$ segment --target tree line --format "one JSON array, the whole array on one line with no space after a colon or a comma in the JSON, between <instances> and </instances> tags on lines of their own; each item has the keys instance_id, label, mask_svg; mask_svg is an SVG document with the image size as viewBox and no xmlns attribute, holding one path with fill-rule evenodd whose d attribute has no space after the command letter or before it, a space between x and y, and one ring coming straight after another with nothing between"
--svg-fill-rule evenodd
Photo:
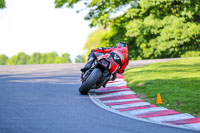
<instances>
[{"instance_id":1,"label":"tree line","mask_svg":"<svg viewBox=\"0 0 200 133\"><path fill-rule=\"evenodd\" d=\"M5 8L5 0L0 0L0 8Z\"/></svg>"},{"instance_id":2,"label":"tree line","mask_svg":"<svg viewBox=\"0 0 200 133\"><path fill-rule=\"evenodd\" d=\"M85 17L85 19L90 21L90 26L93 27L98 26L99 28L90 35L86 44L85 49L89 51L93 48L102 46L105 47L115 46L118 41L123 41L127 42L129 51L129 55L131 59L144 59L178 57L191 56L200 55L200 0L93 0L89 1L85 0L72 0L68 1L64 0L55 0L56 6L57 8L65 6L69 8L80 2L84 2L85 8L89 8L89 13ZM121 14L117 16L112 16L117 12L121 12Z\"/></svg>"},{"instance_id":3,"label":"tree line","mask_svg":"<svg viewBox=\"0 0 200 133\"><path fill-rule=\"evenodd\" d=\"M0 65L15 65L32 64L50 64L67 63L72 63L72 59L71 61L70 56L68 53L63 53L60 57L56 52L42 53L36 52L31 55L29 55L23 52L21 52L16 55L15 55L10 58L9 58L5 55L4 54L0 55ZM79 55L75 58L75 62L77 63L80 63L85 62L83 55Z\"/></svg>"},{"instance_id":4,"label":"tree line","mask_svg":"<svg viewBox=\"0 0 200 133\"><path fill-rule=\"evenodd\" d=\"M55 0L55 7L58 8L64 7L71 8L76 4L82 2L86 6L76 12L79 12L84 9L89 9L88 15L87 13L84 19L90 21L90 27L98 27L98 29L91 34L88 39L87 43L85 44L85 48L88 54L92 48L101 47L99 46L108 47L115 46L118 41L123 41L127 42L129 51L129 55L130 59L142 59L165 58L175 57L196 56L200 56L200 0L89 0ZM5 0L0 0L0 8L5 8ZM122 13L119 15L112 15L118 12Z\"/></svg>"}]
</instances>

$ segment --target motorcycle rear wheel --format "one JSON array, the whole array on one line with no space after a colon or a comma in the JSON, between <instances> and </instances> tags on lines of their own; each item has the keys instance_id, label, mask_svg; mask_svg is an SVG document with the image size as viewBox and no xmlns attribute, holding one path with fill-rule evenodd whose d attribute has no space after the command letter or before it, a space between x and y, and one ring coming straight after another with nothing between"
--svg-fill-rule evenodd
<instances>
[{"instance_id":1,"label":"motorcycle rear wheel","mask_svg":"<svg viewBox=\"0 0 200 133\"><path fill-rule=\"evenodd\" d=\"M94 68L94 69L89 76L82 84L79 89L80 94L85 95L87 95L90 90L94 84L95 85L97 83L102 75L102 73L100 69L98 68Z\"/></svg>"}]
</instances>

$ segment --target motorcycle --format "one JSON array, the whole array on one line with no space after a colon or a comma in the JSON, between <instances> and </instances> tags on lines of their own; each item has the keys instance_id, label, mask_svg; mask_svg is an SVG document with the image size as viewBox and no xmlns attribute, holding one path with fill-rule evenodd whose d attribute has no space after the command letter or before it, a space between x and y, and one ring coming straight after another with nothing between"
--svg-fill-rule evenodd
<instances>
[{"instance_id":1,"label":"motorcycle","mask_svg":"<svg viewBox=\"0 0 200 133\"><path fill-rule=\"evenodd\" d=\"M89 69L85 72L81 74L81 78L82 84L79 89L80 94L85 95L87 95L91 88L92 89L97 89L103 86L104 87L105 87L107 82L111 79L112 79L113 75L118 71L119 67L119 65L112 59L110 54L106 54L95 52L94 53L95 57L96 57L90 69ZM113 68L115 69L113 72Z\"/></svg>"}]
</instances>

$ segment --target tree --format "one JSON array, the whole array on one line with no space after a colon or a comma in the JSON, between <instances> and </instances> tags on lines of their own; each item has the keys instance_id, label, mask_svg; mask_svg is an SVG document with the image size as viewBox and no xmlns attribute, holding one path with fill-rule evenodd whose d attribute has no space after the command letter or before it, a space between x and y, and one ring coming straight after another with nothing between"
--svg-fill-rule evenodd
<instances>
[{"instance_id":1,"label":"tree","mask_svg":"<svg viewBox=\"0 0 200 133\"><path fill-rule=\"evenodd\" d=\"M64 55L63 53L61 57L57 57L56 59L56 63L71 63L72 62L70 58L70 55L68 53L64 53Z\"/></svg>"},{"instance_id":2,"label":"tree","mask_svg":"<svg viewBox=\"0 0 200 133\"><path fill-rule=\"evenodd\" d=\"M17 55L13 56L8 60L8 64L11 65L19 65L28 64L28 62L30 58L31 57L23 52L18 53Z\"/></svg>"},{"instance_id":3,"label":"tree","mask_svg":"<svg viewBox=\"0 0 200 133\"><path fill-rule=\"evenodd\" d=\"M99 27L99 28L92 32L88 37L88 39L86 43L85 44L83 49L86 50L86 55L88 55L92 49L94 49L102 45L100 41L101 37L105 34L108 29L104 29L103 27Z\"/></svg>"},{"instance_id":4,"label":"tree","mask_svg":"<svg viewBox=\"0 0 200 133\"><path fill-rule=\"evenodd\" d=\"M48 64L47 61L47 53L42 53L41 56L40 60L40 64Z\"/></svg>"},{"instance_id":5,"label":"tree","mask_svg":"<svg viewBox=\"0 0 200 133\"><path fill-rule=\"evenodd\" d=\"M0 8L5 8L5 0L0 0Z\"/></svg>"},{"instance_id":6,"label":"tree","mask_svg":"<svg viewBox=\"0 0 200 133\"><path fill-rule=\"evenodd\" d=\"M71 58L70 60L70 55L67 53L63 53L62 56L62 60L63 62L61 63L72 63Z\"/></svg>"},{"instance_id":7,"label":"tree","mask_svg":"<svg viewBox=\"0 0 200 133\"><path fill-rule=\"evenodd\" d=\"M92 0L90 1L84 0L86 6L90 11L85 18L91 22L90 26L95 26L100 25L104 26L109 26L109 30L100 37L100 43L107 46L111 46L115 45L119 41L124 41L128 43L129 53L131 59L139 59L158 58L175 57L179 57L189 51L200 51L200 21L199 23L200 15L200 0L131 0ZM55 0L56 7L61 7L66 5L68 7L74 7L72 6L82 0ZM114 13L125 7L129 7L122 15L115 17L111 17L113 13Z\"/></svg>"},{"instance_id":8,"label":"tree","mask_svg":"<svg viewBox=\"0 0 200 133\"><path fill-rule=\"evenodd\" d=\"M75 63L85 63L85 56L83 55L79 55L75 57Z\"/></svg>"},{"instance_id":9,"label":"tree","mask_svg":"<svg viewBox=\"0 0 200 133\"><path fill-rule=\"evenodd\" d=\"M35 52L35 54L34 52L30 58L29 64L40 64L41 57L41 53Z\"/></svg>"},{"instance_id":10,"label":"tree","mask_svg":"<svg viewBox=\"0 0 200 133\"><path fill-rule=\"evenodd\" d=\"M135 49L131 49L131 52L135 54L134 56L141 59L146 58L156 58L175 57L179 57L187 51L190 50L200 50L200 44L199 46L200 38L199 39L200 31L200 25L198 21L200 17L199 10L200 12L200 6L199 8L200 1L198 0L194 1L194 0L187 1L183 0L159 0L155 1L149 0L141 0L139 4L134 8L127 10L125 18L130 21L124 22L126 23L125 28L126 32L125 37L133 46L135 43Z\"/></svg>"},{"instance_id":11,"label":"tree","mask_svg":"<svg viewBox=\"0 0 200 133\"><path fill-rule=\"evenodd\" d=\"M6 55L2 54L1 56L0 54L0 65L6 65L8 60L8 57Z\"/></svg>"},{"instance_id":12,"label":"tree","mask_svg":"<svg viewBox=\"0 0 200 133\"><path fill-rule=\"evenodd\" d=\"M133 0L90 0L92 1L84 0L55 0L56 8L59 8L65 6L69 8L71 7L71 9L74 5L75 4L79 2L84 2L85 8L88 8L89 10L89 12L85 17L86 20L90 20L91 23L90 24L91 27L97 26L98 24L105 25L109 24L112 20L111 16L113 12L114 13L118 12L123 7L125 7L131 3L135 3L131 1Z\"/></svg>"},{"instance_id":13,"label":"tree","mask_svg":"<svg viewBox=\"0 0 200 133\"><path fill-rule=\"evenodd\" d=\"M46 63L49 64L55 64L56 62L56 57L58 57L58 54L55 52L51 52L47 53Z\"/></svg>"},{"instance_id":14,"label":"tree","mask_svg":"<svg viewBox=\"0 0 200 133\"><path fill-rule=\"evenodd\" d=\"M36 52L34 53L30 56L24 53L25 52L21 52L16 55L11 57L12 58L9 58L5 55L0 55L0 65L14 65L31 64L48 64L65 63L70 63L72 62L70 58L70 55L67 53L62 54L62 55L60 58L56 52L42 53L43 54Z\"/></svg>"}]
</instances>

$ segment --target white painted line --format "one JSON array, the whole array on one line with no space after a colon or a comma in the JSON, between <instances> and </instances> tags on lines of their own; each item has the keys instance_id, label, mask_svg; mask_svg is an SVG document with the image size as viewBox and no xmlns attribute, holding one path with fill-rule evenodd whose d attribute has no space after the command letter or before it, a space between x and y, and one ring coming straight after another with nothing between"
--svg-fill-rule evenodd
<instances>
[{"instance_id":1,"label":"white painted line","mask_svg":"<svg viewBox=\"0 0 200 133\"><path fill-rule=\"evenodd\" d=\"M150 105L150 103L146 102L141 102L137 103L128 104L120 105L114 105L110 107L116 109L124 108L133 107L137 107L141 106Z\"/></svg>"},{"instance_id":2,"label":"white painted line","mask_svg":"<svg viewBox=\"0 0 200 133\"><path fill-rule=\"evenodd\" d=\"M109 83L108 81L108 85L114 84L112 85L117 84L122 83L120 84L125 83L127 82L125 81L120 81L118 82L113 82Z\"/></svg>"},{"instance_id":3,"label":"white painted line","mask_svg":"<svg viewBox=\"0 0 200 133\"><path fill-rule=\"evenodd\" d=\"M134 99L123 99L119 100L121 99L117 100L111 100L101 101L104 103L119 102L123 102L134 101L142 100L137 98L136 98Z\"/></svg>"},{"instance_id":4,"label":"white painted line","mask_svg":"<svg viewBox=\"0 0 200 133\"><path fill-rule=\"evenodd\" d=\"M113 81L126 81L123 79L117 78Z\"/></svg>"},{"instance_id":5,"label":"white painted line","mask_svg":"<svg viewBox=\"0 0 200 133\"><path fill-rule=\"evenodd\" d=\"M146 118L139 118L133 115L138 115L140 114L154 112L168 110L167 108L161 107L154 107L143 109L132 110L126 111L121 112L116 110L117 109L123 108L138 107L147 105L151 105L150 103L146 102L133 103L120 105L115 105L109 106L105 105L105 103L120 102L135 101L140 100L142 100L137 98L127 99L109 100L102 101L98 98L110 97L115 96L127 95L131 94L135 94L135 92L131 91L131 88L130 91L115 92L108 94L96 95L95 90L91 93L90 91L89 95L93 102L103 108L110 111L127 117L136 119L152 123L156 123L169 126L182 128L187 129L200 131L200 123L187 124L175 125L167 123L161 123L164 121L174 121L184 119L195 118L191 115L186 113L184 114L178 114L162 116ZM117 79L114 81L120 81L107 84L106 87L125 86L127 85L126 81L123 79ZM109 92L123 90L130 89L128 88L121 88L123 89L103 90L101 91L100 89L96 92Z\"/></svg>"},{"instance_id":6,"label":"white painted line","mask_svg":"<svg viewBox=\"0 0 200 133\"><path fill-rule=\"evenodd\" d=\"M97 105L105 109L106 110L110 111L117 114L124 116L129 118L138 120L147 122L157 124L164 125L170 127L175 127L179 128L188 129L196 131L198 131L197 127L196 129L190 127L179 125L174 125L166 123L157 122L148 120L148 119L141 118L127 114L123 112L121 112L112 108L111 108L103 103L100 99L94 97L95 93L89 93L89 96L92 101ZM195 127L195 124L194 125Z\"/></svg>"},{"instance_id":7,"label":"white painted line","mask_svg":"<svg viewBox=\"0 0 200 133\"><path fill-rule=\"evenodd\" d=\"M131 115L136 115L146 113L154 112L158 111L169 110L167 108L161 107L150 107L152 108L143 109L133 110L129 111L125 111L125 113L127 113Z\"/></svg>"},{"instance_id":8,"label":"white painted line","mask_svg":"<svg viewBox=\"0 0 200 133\"><path fill-rule=\"evenodd\" d=\"M121 86L125 86L128 85L124 82L122 83L111 84L107 84L106 87Z\"/></svg>"},{"instance_id":9,"label":"white painted line","mask_svg":"<svg viewBox=\"0 0 200 133\"><path fill-rule=\"evenodd\" d=\"M194 123L192 124L183 124L183 126L191 128L196 130L200 130L200 123Z\"/></svg>"},{"instance_id":10,"label":"white painted line","mask_svg":"<svg viewBox=\"0 0 200 133\"><path fill-rule=\"evenodd\" d=\"M183 119L195 118L193 116L187 113L183 113L185 114L180 114L170 115L157 117L146 118L153 121L160 121L158 122L167 121L173 121Z\"/></svg>"},{"instance_id":11,"label":"white painted line","mask_svg":"<svg viewBox=\"0 0 200 133\"><path fill-rule=\"evenodd\" d=\"M122 96L123 95L136 94L130 90L130 91L114 92L109 94L97 95L99 98L109 97L116 96Z\"/></svg>"},{"instance_id":12,"label":"white painted line","mask_svg":"<svg viewBox=\"0 0 200 133\"><path fill-rule=\"evenodd\" d=\"M126 90L130 88L122 88L124 89L119 89L107 90L103 90L99 89L95 90L94 91L98 93L99 92L108 92L117 91Z\"/></svg>"}]
</instances>

